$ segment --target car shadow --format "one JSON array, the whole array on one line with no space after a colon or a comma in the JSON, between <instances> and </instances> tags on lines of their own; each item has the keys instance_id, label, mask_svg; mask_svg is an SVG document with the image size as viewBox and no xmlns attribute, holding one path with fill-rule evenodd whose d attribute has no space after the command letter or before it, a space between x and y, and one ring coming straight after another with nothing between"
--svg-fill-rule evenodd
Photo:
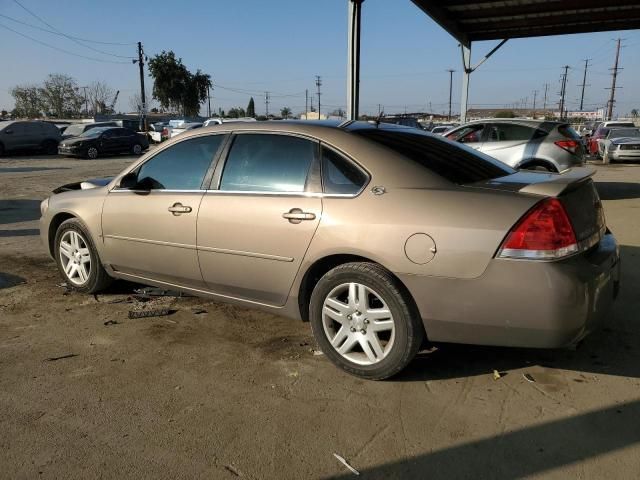
<instances>
[{"instance_id":1,"label":"car shadow","mask_svg":"<svg viewBox=\"0 0 640 480\"><path fill-rule=\"evenodd\" d=\"M14 237L25 236L34 236L39 235L40 231L37 229L18 229L16 230L0 230L0 238Z\"/></svg>"},{"instance_id":2,"label":"car shadow","mask_svg":"<svg viewBox=\"0 0 640 480\"><path fill-rule=\"evenodd\" d=\"M5 224L23 222L40 219L40 200L27 199L27 200L5 199L0 201L0 224Z\"/></svg>"},{"instance_id":3,"label":"car shadow","mask_svg":"<svg viewBox=\"0 0 640 480\"><path fill-rule=\"evenodd\" d=\"M640 183L620 182L602 182L596 181L595 185L601 200L616 200L640 198Z\"/></svg>"},{"instance_id":4,"label":"car shadow","mask_svg":"<svg viewBox=\"0 0 640 480\"><path fill-rule=\"evenodd\" d=\"M640 378L640 326L637 321L637 313L640 309L640 296L636 293L640 282L640 247L628 246L621 246L622 269L620 293L604 327L588 336L575 350L565 349L555 349L551 350L444 344L435 345L434 349L419 354L403 372L390 381L404 382L462 378L473 376L492 374L494 370L508 375L510 371L537 366L578 372L603 374L636 378Z\"/></svg>"},{"instance_id":5,"label":"car shadow","mask_svg":"<svg viewBox=\"0 0 640 480\"><path fill-rule=\"evenodd\" d=\"M637 426L640 410L640 401L630 401L582 414L510 431L490 437L468 442L366 469L358 469L363 479L415 479L427 478L431 480L445 479L478 478L504 479L527 478L630 447L640 442L640 430ZM352 472L327 478L346 480L353 478ZM622 470L612 474L616 477L625 475Z\"/></svg>"},{"instance_id":6,"label":"car shadow","mask_svg":"<svg viewBox=\"0 0 640 480\"><path fill-rule=\"evenodd\" d=\"M26 283L26 279L23 278L16 275L10 274L11 273L0 272L0 289L10 288L14 286Z\"/></svg>"}]
</instances>

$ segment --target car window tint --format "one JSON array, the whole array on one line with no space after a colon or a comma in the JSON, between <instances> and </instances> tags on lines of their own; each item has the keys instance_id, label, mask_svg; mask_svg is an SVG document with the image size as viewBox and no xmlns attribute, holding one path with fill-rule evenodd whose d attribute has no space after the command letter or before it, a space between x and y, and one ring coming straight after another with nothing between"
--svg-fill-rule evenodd
<instances>
[{"instance_id":1,"label":"car window tint","mask_svg":"<svg viewBox=\"0 0 640 480\"><path fill-rule=\"evenodd\" d=\"M369 179L363 171L350 161L331 149L322 148L322 167L323 189L324 193L331 194L355 194L359 192Z\"/></svg>"},{"instance_id":2,"label":"car window tint","mask_svg":"<svg viewBox=\"0 0 640 480\"><path fill-rule=\"evenodd\" d=\"M297 137L281 135L259 134L241 134L236 137L225 165L220 186L220 190L235 191L277 191L300 192L304 191L308 173L317 149L317 143Z\"/></svg>"},{"instance_id":3,"label":"car window tint","mask_svg":"<svg viewBox=\"0 0 640 480\"><path fill-rule=\"evenodd\" d=\"M515 173L513 169L493 158L476 151L469 147L448 141L442 137L431 135L414 130L401 130L395 131L379 129L362 129L355 132L414 161L438 175L456 184L468 184L509 175Z\"/></svg>"},{"instance_id":4,"label":"car window tint","mask_svg":"<svg viewBox=\"0 0 640 480\"><path fill-rule=\"evenodd\" d=\"M224 137L223 135L211 135L187 140L177 143L157 154L141 166L138 172L138 183L145 188L154 189L181 190L197 190L202 188L202 183L212 160Z\"/></svg>"},{"instance_id":5,"label":"car window tint","mask_svg":"<svg viewBox=\"0 0 640 480\"><path fill-rule=\"evenodd\" d=\"M505 141L525 141L530 140L538 136L536 129L522 125L512 124L497 124L491 126L487 140L488 142Z\"/></svg>"}]
</instances>

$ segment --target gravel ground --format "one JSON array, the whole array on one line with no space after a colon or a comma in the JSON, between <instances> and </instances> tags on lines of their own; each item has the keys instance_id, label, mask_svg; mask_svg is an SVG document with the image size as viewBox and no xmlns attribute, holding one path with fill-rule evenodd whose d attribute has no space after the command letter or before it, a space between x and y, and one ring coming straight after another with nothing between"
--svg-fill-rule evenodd
<instances>
[{"instance_id":1,"label":"gravel ground","mask_svg":"<svg viewBox=\"0 0 640 480\"><path fill-rule=\"evenodd\" d=\"M577 351L544 351L456 346L445 346L421 354L405 373L390 382L368 382L351 377L334 368L315 348L308 325L258 312L190 297L162 299L174 313L165 317L129 319L134 284L118 283L105 295L91 296L68 293L37 237L38 204L50 190L64 183L116 173L133 159L122 157L91 161L42 156L0 157L0 478L237 478L260 479L344 478L354 475L332 455L337 452L366 478L558 478L638 478L640 474L640 316L640 165L599 166L596 177L610 228L616 233L623 253L623 286L607 328L589 337Z\"/></svg>"}]
</instances>

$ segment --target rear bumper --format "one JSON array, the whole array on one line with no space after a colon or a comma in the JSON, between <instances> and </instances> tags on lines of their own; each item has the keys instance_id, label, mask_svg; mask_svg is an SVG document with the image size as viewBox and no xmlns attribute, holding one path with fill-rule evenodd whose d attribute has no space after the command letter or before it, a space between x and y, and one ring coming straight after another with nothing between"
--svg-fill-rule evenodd
<instances>
[{"instance_id":1,"label":"rear bumper","mask_svg":"<svg viewBox=\"0 0 640 480\"><path fill-rule=\"evenodd\" d=\"M594 250L558 262L543 262L520 260L494 259L482 276L471 280L438 278L412 275L398 275L408 288L416 302L424 323L430 341L488 345L545 348L558 348L574 344L603 323L607 318L618 289L620 274L619 248L613 235L607 234Z\"/></svg>"}]
</instances>

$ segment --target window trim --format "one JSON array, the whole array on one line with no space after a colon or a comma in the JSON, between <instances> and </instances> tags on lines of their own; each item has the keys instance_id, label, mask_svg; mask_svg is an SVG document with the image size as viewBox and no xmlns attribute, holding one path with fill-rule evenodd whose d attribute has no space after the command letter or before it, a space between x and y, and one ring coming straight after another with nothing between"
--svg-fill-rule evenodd
<instances>
[{"instance_id":1,"label":"window trim","mask_svg":"<svg viewBox=\"0 0 640 480\"><path fill-rule=\"evenodd\" d=\"M202 187L209 193L214 193L240 195L266 195L271 196L275 195L292 196L314 196L321 195L321 191L316 193L312 190L318 188L317 181L321 182L320 152L320 140L311 136L292 132L276 131L254 130L243 130L230 133L230 138L221 154L216 166L209 186ZM274 135L300 138L311 142L315 144L314 157L307 173L307 177L305 181L305 189L302 191L260 191L238 190L221 190L220 188L223 172L229 157L229 154L237 137L241 135L247 135L250 134Z\"/></svg>"},{"instance_id":2,"label":"window trim","mask_svg":"<svg viewBox=\"0 0 640 480\"><path fill-rule=\"evenodd\" d=\"M215 168L221 157L221 154L229 142L230 135L229 132L218 132L214 133L208 132L202 132L202 133L184 138L172 143L167 143L164 147L160 147L148 157L121 173L114 186L109 193L130 192L138 193L161 192L173 193L204 192L207 190L207 186L210 182ZM220 135L224 137L220 145L211 158L209 166L206 171L199 189L160 189L142 190L126 189L118 187L120 180L126 175L132 172L140 169L144 165L166 150L175 146L183 142L206 136L218 136Z\"/></svg>"}]
</instances>

